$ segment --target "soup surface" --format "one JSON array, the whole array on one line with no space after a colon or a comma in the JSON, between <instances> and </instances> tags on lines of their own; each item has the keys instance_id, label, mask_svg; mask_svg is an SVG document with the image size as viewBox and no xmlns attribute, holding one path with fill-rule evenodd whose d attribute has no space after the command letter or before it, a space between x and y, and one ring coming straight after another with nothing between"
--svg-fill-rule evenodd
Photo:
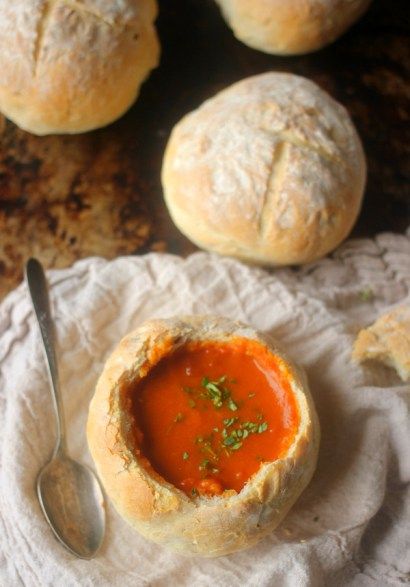
<instances>
[{"instance_id":1,"label":"soup surface","mask_svg":"<svg viewBox=\"0 0 410 587\"><path fill-rule=\"evenodd\" d=\"M292 443L299 424L298 409L288 381L286 365L259 343L240 338L227 343L212 342L188 344L160 360L145 377L131 389L131 407L138 433L142 438L140 445L141 451L156 472L189 495L217 495L228 489L240 491L250 476L256 472L262 463L280 458Z\"/></svg>"}]
</instances>

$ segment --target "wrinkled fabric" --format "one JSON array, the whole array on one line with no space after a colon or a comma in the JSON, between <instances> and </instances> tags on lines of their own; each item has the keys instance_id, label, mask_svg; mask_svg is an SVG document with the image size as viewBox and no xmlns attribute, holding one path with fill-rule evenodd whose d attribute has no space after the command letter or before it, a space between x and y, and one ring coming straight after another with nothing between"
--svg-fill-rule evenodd
<instances>
[{"instance_id":1,"label":"wrinkled fabric","mask_svg":"<svg viewBox=\"0 0 410 587\"><path fill-rule=\"evenodd\" d=\"M352 345L358 331L396 304L410 301L410 232L406 235L380 234L375 240L350 240L332 256L299 269L263 270L201 252L184 259L164 254L119 258L113 261L90 257L67 269L48 272L59 343L60 371L70 454L93 467L87 448L85 432L88 405L104 362L120 338L148 318L187 314L221 314L272 334L306 370L320 420L322 433L318 465L312 481L278 529L252 549L217 559L184 558L143 539L122 520L108 500L106 539L97 557L89 562L75 558L56 541L40 511L35 491L36 474L51 455L55 439L54 418L38 329L24 283L6 298L0 306L0 580L1 586L149 586L189 585L194 587L243 585L272 586L401 586L409 582L410 562L410 386L402 383L393 371L377 363L356 366L351 360Z\"/></svg>"}]
</instances>

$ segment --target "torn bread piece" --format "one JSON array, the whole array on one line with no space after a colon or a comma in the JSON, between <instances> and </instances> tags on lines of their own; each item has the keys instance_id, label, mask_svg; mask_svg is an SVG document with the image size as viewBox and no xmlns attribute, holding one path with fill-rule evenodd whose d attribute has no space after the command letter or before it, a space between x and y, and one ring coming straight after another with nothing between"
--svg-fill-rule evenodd
<instances>
[{"instance_id":1,"label":"torn bread piece","mask_svg":"<svg viewBox=\"0 0 410 587\"><path fill-rule=\"evenodd\" d=\"M353 358L359 362L371 359L377 360L389 366L394 368L403 381L410 381L410 305L402 305L383 315L370 327L360 331L353 348Z\"/></svg>"}]
</instances>

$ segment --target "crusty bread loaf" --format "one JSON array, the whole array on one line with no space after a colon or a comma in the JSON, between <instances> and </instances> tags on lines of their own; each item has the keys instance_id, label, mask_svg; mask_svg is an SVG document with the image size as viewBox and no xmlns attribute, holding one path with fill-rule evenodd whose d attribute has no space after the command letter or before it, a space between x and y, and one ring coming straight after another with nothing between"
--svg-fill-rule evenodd
<instances>
[{"instance_id":1,"label":"crusty bread loaf","mask_svg":"<svg viewBox=\"0 0 410 587\"><path fill-rule=\"evenodd\" d=\"M89 447L104 486L120 514L136 529L146 537L185 555L218 556L251 546L276 527L310 481L316 465L320 433L319 424L304 373L291 362L273 340L245 325L221 317L193 316L149 321L124 338L107 362L98 382L95 394L90 406L87 429ZM220 341L226 343L239 337L256 341L279 358L287 375L296 403L300 419L293 442L281 458L270 462L264 462L238 494L232 489L211 498L199 496L191 497L145 467L136 435L132 433L132 424L128 410L130 385L145 377L160 359L191 341Z\"/></svg>"},{"instance_id":2,"label":"crusty bread loaf","mask_svg":"<svg viewBox=\"0 0 410 587\"><path fill-rule=\"evenodd\" d=\"M342 34L363 14L372 0L216 0L219 5L226 20L232 29L236 37L250 47L269 53L281 55L302 54L317 50L332 42Z\"/></svg>"},{"instance_id":3,"label":"crusty bread loaf","mask_svg":"<svg viewBox=\"0 0 410 587\"><path fill-rule=\"evenodd\" d=\"M410 305L400 305L378 318L374 324L365 329L360 331L354 345L353 357L356 361L361 362L368 360L374 360L379 361L390 367L394 368L403 381L410 381Z\"/></svg>"},{"instance_id":4,"label":"crusty bread loaf","mask_svg":"<svg viewBox=\"0 0 410 587\"><path fill-rule=\"evenodd\" d=\"M12 2L1 1L0 22L0 111L22 128L36 134L77 133L106 125L122 115L135 100L142 82L158 62L159 46L153 22L156 16L156 0L115 0L111 3L100 0L41 0L34 2L27 0L16 0Z\"/></svg>"},{"instance_id":5,"label":"crusty bread loaf","mask_svg":"<svg viewBox=\"0 0 410 587\"><path fill-rule=\"evenodd\" d=\"M186 236L201 247L256 263L277 265L306 263L324 255L337 246L349 234L358 214L364 189L366 172L365 159L360 140L346 110L311 81L291 74L268 73L243 80L223 91L183 118L173 130L165 152L162 174L165 199L174 222Z\"/></svg>"}]
</instances>

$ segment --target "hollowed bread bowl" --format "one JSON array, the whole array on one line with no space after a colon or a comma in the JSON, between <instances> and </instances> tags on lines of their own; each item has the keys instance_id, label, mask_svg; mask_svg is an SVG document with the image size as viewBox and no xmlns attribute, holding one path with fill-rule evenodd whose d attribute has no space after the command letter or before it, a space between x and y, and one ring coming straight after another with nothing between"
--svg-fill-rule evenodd
<instances>
[{"instance_id":1,"label":"hollowed bread bowl","mask_svg":"<svg viewBox=\"0 0 410 587\"><path fill-rule=\"evenodd\" d=\"M220 556L254 545L279 524L309 482L315 469L319 442L319 424L304 372L292 363L274 340L241 323L214 316L190 316L148 321L123 338L106 363L90 405L87 431L89 447L103 485L121 516L145 537L185 555ZM180 389L170 384L152 389L152 381L186 357L193 365L198 357L213 357L205 377L196 380L191 367L184 367ZM258 396L259 377L264 377L272 389L272 402L277 402L278 418L270 415L266 397ZM172 463L176 458L175 475L163 475L169 464L161 462L155 451L156 442ZM149 401L162 392L161 406L150 420ZM203 432L205 418L216 418L220 424L214 425L206 441ZM243 455L248 454L253 472L247 480L242 476L246 467ZM246 383L241 387L241 366L249 365ZM239 365L234 378L226 372L231 364ZM241 463L230 483L227 470L235 471L235 462ZM158 431L147 430L148 422L156 423ZM270 460L257 454L277 454ZM188 475L198 469L198 480ZM180 438L185 438L183 451L179 447ZM187 434L198 434L190 443ZM256 370L254 379L250 370L253 364ZM278 429L284 437L278 444ZM191 377L188 387L184 377ZM197 464L205 453L206 458Z\"/></svg>"}]
</instances>

